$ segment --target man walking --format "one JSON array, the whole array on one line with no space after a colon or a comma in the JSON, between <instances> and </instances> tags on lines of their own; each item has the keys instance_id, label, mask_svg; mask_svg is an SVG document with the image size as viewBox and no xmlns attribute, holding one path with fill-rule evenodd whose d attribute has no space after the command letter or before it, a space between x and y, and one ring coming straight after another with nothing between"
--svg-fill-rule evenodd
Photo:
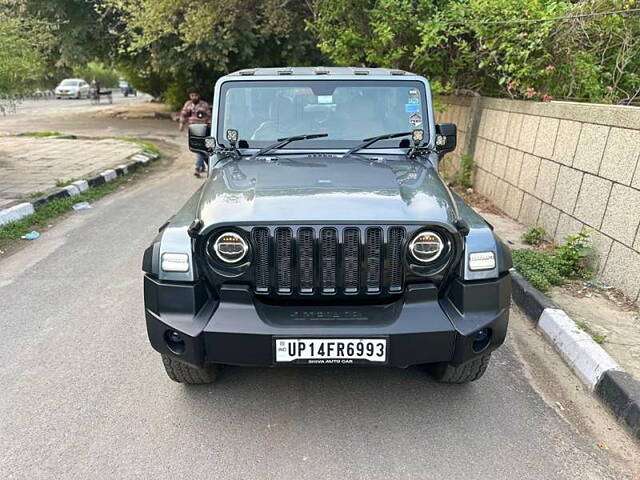
<instances>
[{"instance_id":1,"label":"man walking","mask_svg":"<svg viewBox=\"0 0 640 480\"><path fill-rule=\"evenodd\" d=\"M179 129L183 131L185 123L191 124L200 123L211 124L211 109L207 102L201 100L200 95L193 87L189 92L189 100L185 102L180 114ZM208 157L204 154L200 153L196 153L195 170L194 175L197 177L206 170L206 165L208 165Z\"/></svg>"}]
</instances>

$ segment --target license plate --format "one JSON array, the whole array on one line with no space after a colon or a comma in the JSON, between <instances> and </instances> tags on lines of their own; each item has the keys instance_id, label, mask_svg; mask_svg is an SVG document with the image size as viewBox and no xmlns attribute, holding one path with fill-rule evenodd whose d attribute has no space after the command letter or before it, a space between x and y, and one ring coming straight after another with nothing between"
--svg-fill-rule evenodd
<instances>
[{"instance_id":1,"label":"license plate","mask_svg":"<svg viewBox=\"0 0 640 480\"><path fill-rule=\"evenodd\" d=\"M275 363L338 364L371 363L385 363L387 359L387 339L380 338L370 339L344 339L340 338L320 339L308 339L275 339Z\"/></svg>"}]
</instances>

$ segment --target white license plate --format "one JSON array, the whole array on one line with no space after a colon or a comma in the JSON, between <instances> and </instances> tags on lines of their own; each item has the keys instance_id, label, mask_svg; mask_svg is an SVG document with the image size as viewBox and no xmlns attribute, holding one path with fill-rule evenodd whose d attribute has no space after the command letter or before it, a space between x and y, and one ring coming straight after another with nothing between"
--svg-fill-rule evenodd
<instances>
[{"instance_id":1,"label":"white license plate","mask_svg":"<svg viewBox=\"0 0 640 480\"><path fill-rule=\"evenodd\" d=\"M283 363L290 362L316 364L334 364L373 363L385 363L387 359L387 340L379 338L371 339L352 339L329 338L325 339L275 339L275 363Z\"/></svg>"}]
</instances>

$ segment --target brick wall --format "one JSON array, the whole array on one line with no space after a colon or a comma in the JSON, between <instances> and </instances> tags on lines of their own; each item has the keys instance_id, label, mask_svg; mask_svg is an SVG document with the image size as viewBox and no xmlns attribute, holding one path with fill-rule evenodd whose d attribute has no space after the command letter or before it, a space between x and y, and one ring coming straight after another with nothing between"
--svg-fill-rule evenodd
<instances>
[{"instance_id":1,"label":"brick wall","mask_svg":"<svg viewBox=\"0 0 640 480\"><path fill-rule=\"evenodd\" d=\"M464 153L471 155L476 166L474 181L475 189L489 198L510 216L529 226L541 225L555 241L561 242L565 235L577 232L586 227L590 229L595 251L593 266L599 278L620 288L633 300L640 301L640 108L560 102L540 103L484 98L464 99L469 105L463 108L461 99L449 97L444 101L451 104L451 110L437 116L439 121L459 122L464 128L465 141L459 143L455 158Z\"/></svg>"}]
</instances>

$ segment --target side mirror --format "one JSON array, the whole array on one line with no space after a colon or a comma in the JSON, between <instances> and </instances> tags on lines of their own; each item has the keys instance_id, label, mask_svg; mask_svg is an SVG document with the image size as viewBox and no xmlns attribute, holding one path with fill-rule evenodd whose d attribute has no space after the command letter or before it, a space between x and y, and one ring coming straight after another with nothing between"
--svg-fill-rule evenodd
<instances>
[{"instance_id":1,"label":"side mirror","mask_svg":"<svg viewBox=\"0 0 640 480\"><path fill-rule=\"evenodd\" d=\"M436 135L435 144L437 152L442 155L443 154L451 152L456 149L457 141L457 128L455 124L436 124L435 128L436 130Z\"/></svg>"},{"instance_id":2,"label":"side mirror","mask_svg":"<svg viewBox=\"0 0 640 480\"><path fill-rule=\"evenodd\" d=\"M209 154L215 146L215 139L208 135L210 130L211 126L207 124L191 124L188 128L188 144L191 151L200 153Z\"/></svg>"}]
</instances>

